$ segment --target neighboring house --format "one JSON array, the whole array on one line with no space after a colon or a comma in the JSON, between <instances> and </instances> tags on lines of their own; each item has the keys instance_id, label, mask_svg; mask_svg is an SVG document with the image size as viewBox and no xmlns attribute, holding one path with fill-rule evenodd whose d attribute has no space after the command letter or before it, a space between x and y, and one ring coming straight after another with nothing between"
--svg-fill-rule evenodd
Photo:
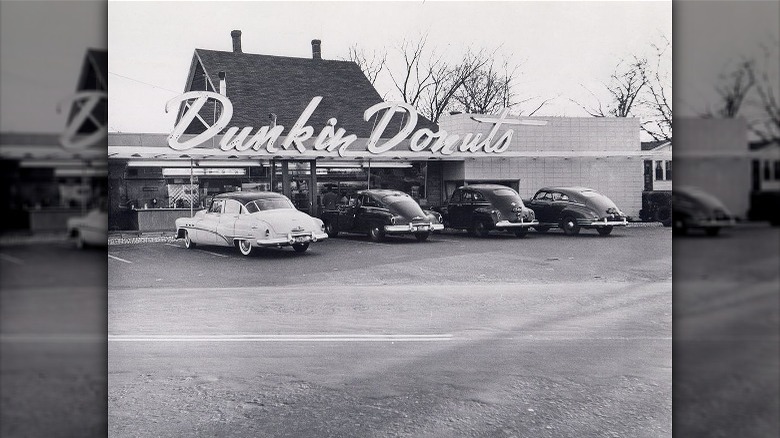
<instances>
[{"instance_id":1,"label":"neighboring house","mask_svg":"<svg viewBox=\"0 0 780 438\"><path fill-rule=\"evenodd\" d=\"M645 187L645 191L668 191L672 189L672 141L654 141L652 142L642 142L641 146L642 150L653 154L652 159L646 159L644 163Z\"/></svg>"},{"instance_id":2,"label":"neighboring house","mask_svg":"<svg viewBox=\"0 0 780 438\"><path fill-rule=\"evenodd\" d=\"M648 153L649 157L644 160L643 170L644 184L644 190L642 194L642 209L640 213L640 219L648 221L658 221L666 225L671 225L672 156L672 141L660 141L642 142L641 147L642 151Z\"/></svg>"},{"instance_id":3,"label":"neighboring house","mask_svg":"<svg viewBox=\"0 0 780 438\"><path fill-rule=\"evenodd\" d=\"M751 191L780 191L780 142L776 141L767 141L765 142L752 142L749 144L751 161Z\"/></svg>"},{"instance_id":4,"label":"neighboring house","mask_svg":"<svg viewBox=\"0 0 780 438\"><path fill-rule=\"evenodd\" d=\"M767 141L765 142L753 142L749 145L751 161L751 186L750 209L747 216L752 220L768 220L774 225L780 225L780 187L780 141Z\"/></svg>"}]
</instances>

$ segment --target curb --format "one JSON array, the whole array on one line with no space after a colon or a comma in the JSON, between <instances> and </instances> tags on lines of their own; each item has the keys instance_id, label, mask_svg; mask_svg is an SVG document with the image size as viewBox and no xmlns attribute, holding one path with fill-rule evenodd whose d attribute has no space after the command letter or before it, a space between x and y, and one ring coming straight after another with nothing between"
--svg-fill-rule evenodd
<instances>
[{"instance_id":1,"label":"curb","mask_svg":"<svg viewBox=\"0 0 780 438\"><path fill-rule=\"evenodd\" d=\"M169 243L175 241L175 232L169 232L141 233L139 232L118 232L114 233L110 233L108 237L108 246L115 245L138 244L147 243Z\"/></svg>"},{"instance_id":2,"label":"curb","mask_svg":"<svg viewBox=\"0 0 780 438\"><path fill-rule=\"evenodd\" d=\"M66 233L60 233L54 234L46 233L44 234L30 234L8 235L0 236L0 247L22 245L36 244L57 243L66 242L70 239Z\"/></svg>"}]
</instances>

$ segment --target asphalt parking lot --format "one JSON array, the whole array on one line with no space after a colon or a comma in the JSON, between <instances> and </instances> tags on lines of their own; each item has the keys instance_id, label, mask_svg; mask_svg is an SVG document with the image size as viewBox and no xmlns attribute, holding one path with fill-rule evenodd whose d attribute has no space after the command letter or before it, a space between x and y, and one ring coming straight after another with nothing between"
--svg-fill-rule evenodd
<instances>
[{"instance_id":1,"label":"asphalt parking lot","mask_svg":"<svg viewBox=\"0 0 780 438\"><path fill-rule=\"evenodd\" d=\"M668 436L671 432L672 354L674 350L674 431L684 436L770 436L778 430L778 286L780 229L759 226L730 230L715 238L696 235L674 238L666 228L624 229L608 237L529 234L524 240L498 234L485 240L448 232L422 244L407 238L376 244L361 236L333 239L298 255L290 250L268 250L248 259L230 249L185 250L180 242L108 246L109 260L105 250L76 251L70 243L1 247L3 435L23 430L35 435L105 436L180 436L185 435L280 436L607 436ZM105 392L106 326L109 333L109 393ZM674 255L674 294L672 290L670 253ZM104 408L108 397L109 424Z\"/></svg>"},{"instance_id":2,"label":"asphalt parking lot","mask_svg":"<svg viewBox=\"0 0 780 438\"><path fill-rule=\"evenodd\" d=\"M556 232L519 238L503 233L480 239L461 233L442 233L425 242L400 237L376 244L364 236L342 236L312 245L304 255L288 249L266 250L247 258L234 249L203 247L187 251L181 241L109 246L109 432L114 436L180 436L184 435L279 436L549 436L573 435L668 436L671 432L671 230L659 227L621 229L604 238L591 231L572 238Z\"/></svg>"},{"instance_id":3,"label":"asphalt parking lot","mask_svg":"<svg viewBox=\"0 0 780 438\"><path fill-rule=\"evenodd\" d=\"M277 286L314 284L318 286L352 284L411 284L438 285L447 283L524 282L530 281L545 283L591 281L671 281L671 232L667 227L617 229L611 236L601 237L594 231L583 231L579 236L566 236L557 231L542 235L531 232L522 239L506 233L495 233L486 238L475 238L459 232L436 234L427 242L417 242L413 237L393 237L378 243L370 241L366 236L342 234L338 237L311 245L307 253L299 254L288 248L263 250L251 257L244 257L234 248L200 246L192 250L185 249L182 241L136 245L113 245L109 247L109 285L111 289L158 287L187 287L200 288Z\"/></svg>"}]
</instances>

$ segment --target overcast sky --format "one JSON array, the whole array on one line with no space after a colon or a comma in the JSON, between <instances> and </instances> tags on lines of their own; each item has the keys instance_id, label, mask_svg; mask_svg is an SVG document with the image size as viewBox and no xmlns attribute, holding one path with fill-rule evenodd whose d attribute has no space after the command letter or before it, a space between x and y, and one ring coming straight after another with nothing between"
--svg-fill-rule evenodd
<instances>
[{"instance_id":1,"label":"overcast sky","mask_svg":"<svg viewBox=\"0 0 780 438\"><path fill-rule=\"evenodd\" d=\"M65 128L67 113L57 114L57 103L75 93L85 54L88 48L106 49L106 3L93 0L71 1L4 1L0 2L0 96L0 130L16 132L59 133Z\"/></svg>"},{"instance_id":2,"label":"overcast sky","mask_svg":"<svg viewBox=\"0 0 780 438\"><path fill-rule=\"evenodd\" d=\"M383 3L369 2L195 2L109 2L110 130L126 132L170 132L174 117L164 113L164 103L184 90L186 76L194 48L232 51L230 30L241 29L243 52L298 57L311 57L311 39L321 39L323 59L341 59L346 57L350 46L355 44L367 50L387 50L391 68L398 67L396 47L405 37L416 38L427 33L429 46L452 58L462 55L468 48L497 50L500 55L522 65L518 91L521 97L558 98L538 114L583 116L587 114L568 98L588 102L591 97L583 86L600 93L599 84L607 79L619 60L632 54L650 55L650 42L671 37L671 3L667 2L451 2L428 1ZM375 86L389 100L398 100L386 76Z\"/></svg>"},{"instance_id":3,"label":"overcast sky","mask_svg":"<svg viewBox=\"0 0 780 438\"><path fill-rule=\"evenodd\" d=\"M674 7L676 34L672 35L672 2L503 2L499 3L477 2L330 3L212 2L111 2L106 13L106 3L97 0L30 2L0 1L0 98L0 131L59 132L65 127L65 115L55 113L57 102L74 92L86 49L110 47L110 130L128 132L170 132L174 119L164 113L164 102L182 92L194 48L231 50L230 30L242 29L244 52L291 56L310 57L310 39L323 39L323 58L336 60L346 56L349 45L357 44L367 50L384 49L397 56L394 47L404 38L428 33L430 44L454 57L469 47L501 48L499 53L522 65L519 91L522 97L559 97L539 114L579 116L586 114L568 99L591 103L583 85L597 92L619 59L635 53L648 54L648 44L663 34L673 39L675 55L675 116L697 115L718 97L713 91L719 74L743 55L757 56L759 43L780 39L780 1L676 1ZM386 80L376 86L389 99L395 99ZM772 79L778 79L778 62L770 63ZM106 18L110 21L110 45L106 41Z\"/></svg>"}]
</instances>

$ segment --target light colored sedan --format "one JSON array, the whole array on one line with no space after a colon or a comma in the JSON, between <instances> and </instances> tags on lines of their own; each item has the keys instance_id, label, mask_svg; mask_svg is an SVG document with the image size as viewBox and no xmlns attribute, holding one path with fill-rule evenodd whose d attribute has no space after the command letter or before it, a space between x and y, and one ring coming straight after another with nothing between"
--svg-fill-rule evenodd
<instances>
[{"instance_id":1,"label":"light colored sedan","mask_svg":"<svg viewBox=\"0 0 780 438\"><path fill-rule=\"evenodd\" d=\"M185 217L176 219L177 238L184 239L186 248L193 248L197 245L236 246L243 256L249 256L254 248L291 246L297 252L305 252L311 244L328 238L322 221L296 209L290 199L283 195L272 192L231 192L215 196L209 208L199 211L192 217Z\"/></svg>"},{"instance_id":2,"label":"light colored sedan","mask_svg":"<svg viewBox=\"0 0 780 438\"><path fill-rule=\"evenodd\" d=\"M74 239L78 248L82 248L88 245L97 246L106 246L108 237L108 216L106 211L98 208L90 211L85 216L68 218L67 223L67 231L70 238Z\"/></svg>"}]
</instances>

